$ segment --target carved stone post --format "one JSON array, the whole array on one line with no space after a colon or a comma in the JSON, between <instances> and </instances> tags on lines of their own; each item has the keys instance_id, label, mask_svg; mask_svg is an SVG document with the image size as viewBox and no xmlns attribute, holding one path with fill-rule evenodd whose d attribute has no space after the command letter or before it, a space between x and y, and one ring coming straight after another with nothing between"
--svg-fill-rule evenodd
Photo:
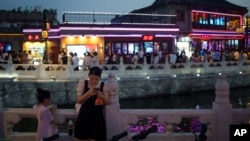
<instances>
[{"instance_id":1,"label":"carved stone post","mask_svg":"<svg viewBox=\"0 0 250 141\"><path fill-rule=\"evenodd\" d=\"M106 119L107 131L107 139L111 139L113 136L118 134L121 133L121 125L120 108L118 94L118 83L114 74L110 73L108 76L108 80L105 83L104 87L104 91L108 91L109 92L109 96L110 104L105 106Z\"/></svg>"},{"instance_id":2,"label":"carved stone post","mask_svg":"<svg viewBox=\"0 0 250 141\"><path fill-rule=\"evenodd\" d=\"M213 101L213 109L217 111L217 128L213 129L215 130L217 130L213 132L218 134L213 137L213 140L215 141L220 141L225 140L223 141L229 140L230 133L229 131L230 125L232 122L232 105L230 104L229 97L229 92L230 86L225 76L220 76L215 85L215 90L216 98L214 103Z\"/></svg>"},{"instance_id":3,"label":"carved stone post","mask_svg":"<svg viewBox=\"0 0 250 141\"><path fill-rule=\"evenodd\" d=\"M122 55L120 57L120 65L119 63L120 66L119 71L119 75L122 76L124 75L124 68L125 70L124 65L124 59Z\"/></svg>"},{"instance_id":4,"label":"carved stone post","mask_svg":"<svg viewBox=\"0 0 250 141\"><path fill-rule=\"evenodd\" d=\"M11 114L5 113L4 116L4 123L5 129L4 127L5 131L4 136L7 137L12 133L12 130L15 124L17 124L21 119L21 117L17 114Z\"/></svg>"}]
</instances>

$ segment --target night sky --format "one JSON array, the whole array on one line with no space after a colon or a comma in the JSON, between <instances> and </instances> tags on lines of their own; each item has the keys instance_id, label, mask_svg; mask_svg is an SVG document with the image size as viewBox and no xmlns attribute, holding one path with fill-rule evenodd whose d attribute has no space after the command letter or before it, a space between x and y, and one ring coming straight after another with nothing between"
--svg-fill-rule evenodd
<instances>
[{"instance_id":1,"label":"night sky","mask_svg":"<svg viewBox=\"0 0 250 141\"><path fill-rule=\"evenodd\" d=\"M36 5L40 5L43 9L47 8L48 9L52 8L53 9L57 9L58 14L58 18L60 21L62 13L64 10L69 11L84 11L89 12L93 11L100 12L123 12L127 13L132 11L136 9L139 9L144 7L149 6L155 1L153 0L1 0L0 9L4 9L9 10L20 7L23 9L26 7L30 9L30 8L34 8ZM250 0L228 0L228 1L238 5L243 6L250 8Z\"/></svg>"}]
</instances>

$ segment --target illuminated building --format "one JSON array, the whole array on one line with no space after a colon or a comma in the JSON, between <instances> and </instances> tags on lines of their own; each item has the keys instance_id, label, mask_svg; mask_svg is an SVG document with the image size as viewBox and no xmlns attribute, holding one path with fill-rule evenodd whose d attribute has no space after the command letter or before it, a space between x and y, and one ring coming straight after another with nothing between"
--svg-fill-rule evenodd
<instances>
[{"instance_id":1,"label":"illuminated building","mask_svg":"<svg viewBox=\"0 0 250 141\"><path fill-rule=\"evenodd\" d=\"M240 33L236 30L239 28L243 28L244 26L243 20L248 11L246 7L242 7L231 3L224 0L157 0L151 5L131 12L140 13L168 14L172 14L176 15L176 24L180 30L177 42L177 51L185 50L187 54L187 52L191 52L191 53L195 50L200 51L198 50L204 49L212 51L218 50L222 52L226 50L230 51L237 50L245 50L245 37L243 32ZM158 17L153 20L156 21L162 21L165 19L161 17ZM192 54L188 54L189 56Z\"/></svg>"}]
</instances>

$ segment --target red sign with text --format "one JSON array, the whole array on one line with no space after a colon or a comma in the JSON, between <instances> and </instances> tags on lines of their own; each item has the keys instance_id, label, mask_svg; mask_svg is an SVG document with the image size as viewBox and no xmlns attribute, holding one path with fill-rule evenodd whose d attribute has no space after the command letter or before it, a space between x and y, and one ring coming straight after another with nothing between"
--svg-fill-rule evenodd
<instances>
[{"instance_id":1,"label":"red sign with text","mask_svg":"<svg viewBox=\"0 0 250 141\"><path fill-rule=\"evenodd\" d=\"M143 35L142 38L143 41L150 41L154 40L154 36L152 35Z\"/></svg>"}]
</instances>

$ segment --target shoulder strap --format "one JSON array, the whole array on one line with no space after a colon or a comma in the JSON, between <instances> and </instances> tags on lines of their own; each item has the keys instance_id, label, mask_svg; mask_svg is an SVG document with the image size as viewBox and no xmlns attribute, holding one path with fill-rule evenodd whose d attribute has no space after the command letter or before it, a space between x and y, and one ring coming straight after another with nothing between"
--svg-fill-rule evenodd
<instances>
[{"instance_id":1,"label":"shoulder strap","mask_svg":"<svg viewBox=\"0 0 250 141\"><path fill-rule=\"evenodd\" d=\"M84 94L87 89L88 87L88 80L85 80L84 92L83 92Z\"/></svg>"},{"instance_id":2,"label":"shoulder strap","mask_svg":"<svg viewBox=\"0 0 250 141\"><path fill-rule=\"evenodd\" d=\"M104 82L101 82L100 90L103 92Z\"/></svg>"}]
</instances>

